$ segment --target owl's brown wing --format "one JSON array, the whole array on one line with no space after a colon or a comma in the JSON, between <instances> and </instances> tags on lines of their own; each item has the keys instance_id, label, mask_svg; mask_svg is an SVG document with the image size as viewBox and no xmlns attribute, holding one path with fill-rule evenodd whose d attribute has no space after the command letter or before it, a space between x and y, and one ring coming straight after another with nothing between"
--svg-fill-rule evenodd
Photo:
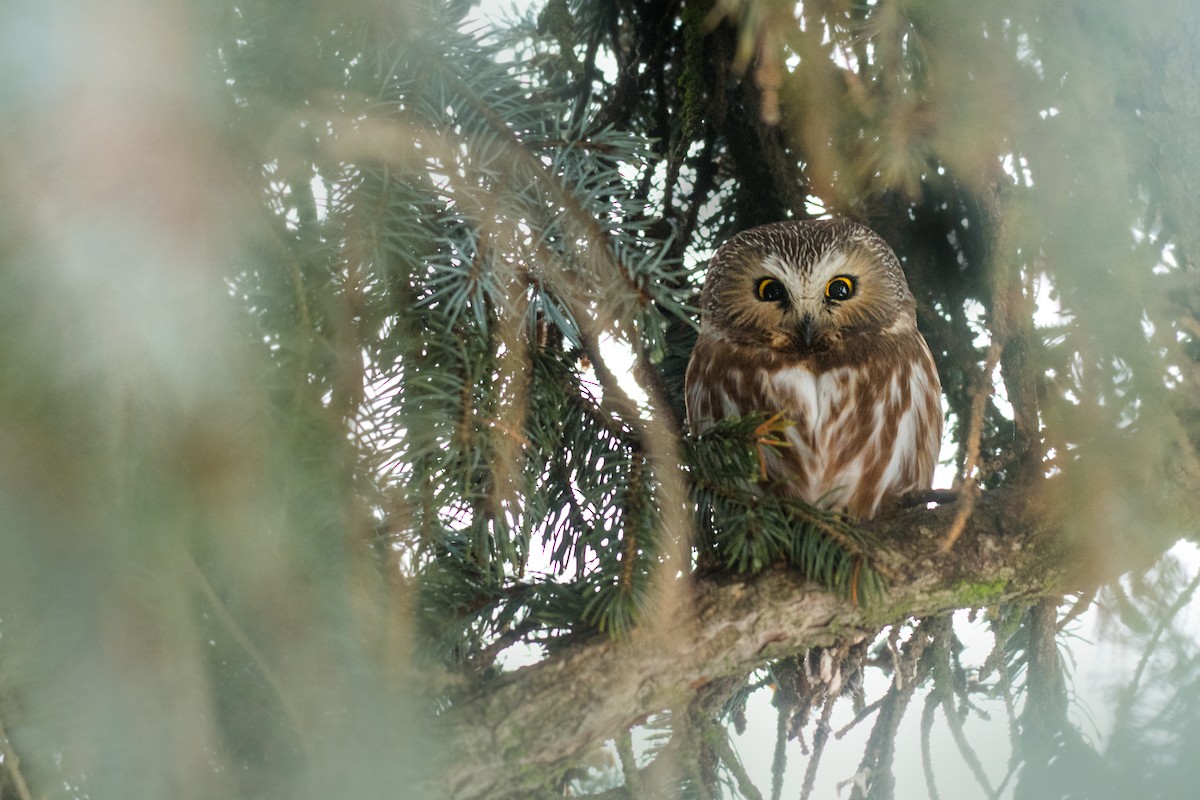
<instances>
[{"instance_id":1,"label":"owl's brown wing","mask_svg":"<svg viewBox=\"0 0 1200 800\"><path fill-rule=\"evenodd\" d=\"M689 427L693 434L700 433L721 419L754 413L799 412L773 389L770 378L797 362L768 348L742 346L701 334L692 352L685 378L685 398Z\"/></svg>"}]
</instances>

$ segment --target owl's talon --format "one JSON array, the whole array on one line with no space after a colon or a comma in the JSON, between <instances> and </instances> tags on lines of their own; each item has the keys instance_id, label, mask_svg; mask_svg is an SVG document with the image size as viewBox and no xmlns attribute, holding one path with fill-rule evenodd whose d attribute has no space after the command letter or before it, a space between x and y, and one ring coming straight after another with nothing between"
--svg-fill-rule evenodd
<instances>
[{"instance_id":1,"label":"owl's talon","mask_svg":"<svg viewBox=\"0 0 1200 800\"><path fill-rule=\"evenodd\" d=\"M779 435L794 424L784 417L784 411L775 413L756 427L754 431L761 479L765 481L768 477L767 472L765 447L790 447L792 443Z\"/></svg>"}]
</instances>

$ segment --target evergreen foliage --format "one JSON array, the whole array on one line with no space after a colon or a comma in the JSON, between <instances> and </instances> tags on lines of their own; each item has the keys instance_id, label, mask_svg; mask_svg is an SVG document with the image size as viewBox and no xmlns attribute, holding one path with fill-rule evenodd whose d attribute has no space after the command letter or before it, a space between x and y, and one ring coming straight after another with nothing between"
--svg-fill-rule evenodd
<instances>
[{"instance_id":1,"label":"evergreen foliage","mask_svg":"<svg viewBox=\"0 0 1200 800\"><path fill-rule=\"evenodd\" d=\"M264 154L263 191L291 256L286 264L265 264L234 276L236 291L259 321L262 335L287 383L305 384L308 401L336 407L360 442L356 484L366 489L380 549L412 571L422 590L423 624L445 659L474 660L498 640L540 641L583 630L628 634L645 606L654 569L660 561L663 493L643 429L651 423L679 431L680 408L659 407L681 384L662 364L687 357L680 344L695 322L688 304L697 287L665 239L648 230L657 210L648 190L664 164L645 139L595 119L596 109L559 84L570 65L537 52L546 42L529 23L490 45L456 29L452 8L426 23L420 40L370 42L352 52L330 48L323 87L333 107L306 109L287 124L296 140ZM754 453L752 426L729 426L684 450L700 468L694 475L704 544L727 569L753 572L779 560L800 565L806 574L857 597L871 595L877 582L858 532L833 516L762 497L744 466ZM251 31L267 27L249 11L233 25L223 64L236 104L250 110L264 101L244 92L257 81L238 67L263 63ZM614 374L606 341L625 346L642 367L650 404L640 409ZM315 155L331 148L344 154L338 161Z\"/></svg>"}]
</instances>

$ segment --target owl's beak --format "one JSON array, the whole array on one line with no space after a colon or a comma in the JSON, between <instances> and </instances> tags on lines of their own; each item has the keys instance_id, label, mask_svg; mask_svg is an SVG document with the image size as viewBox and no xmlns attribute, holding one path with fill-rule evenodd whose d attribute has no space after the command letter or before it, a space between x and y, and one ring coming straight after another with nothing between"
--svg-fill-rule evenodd
<instances>
[{"instance_id":1,"label":"owl's beak","mask_svg":"<svg viewBox=\"0 0 1200 800\"><path fill-rule=\"evenodd\" d=\"M800 337L803 341L806 348L811 348L816 335L816 327L813 315L809 313L805 313L801 318L798 328Z\"/></svg>"}]
</instances>

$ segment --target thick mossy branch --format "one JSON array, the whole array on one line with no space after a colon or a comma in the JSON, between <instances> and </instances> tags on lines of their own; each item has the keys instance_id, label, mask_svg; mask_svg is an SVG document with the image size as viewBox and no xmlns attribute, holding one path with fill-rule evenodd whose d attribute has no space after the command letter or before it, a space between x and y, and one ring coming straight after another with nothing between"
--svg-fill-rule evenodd
<instances>
[{"instance_id":1,"label":"thick mossy branch","mask_svg":"<svg viewBox=\"0 0 1200 800\"><path fill-rule=\"evenodd\" d=\"M480 687L478 693L458 698L443 718L461 750L453 771L430 795L466 799L528 796L599 744L655 713L687 702L697 688L721 678L747 673L767 661L849 637L873 637L886 625L902 619L1027 597L1054 596L1079 589L1082 581L1073 549L1062 546L1059 532L1046 525L1038 500L1042 488L1005 488L983 493L960 540L949 554L937 549L956 512L955 504L910 510L875 524L875 534L887 547L877 555L897 576L871 606L857 605L806 580L795 571L776 567L752 577L698 578L684 590L691 596L668 627L681 632L666 643L636 629L628 639L593 638L561 651L542 663L505 675Z\"/></svg>"}]
</instances>

